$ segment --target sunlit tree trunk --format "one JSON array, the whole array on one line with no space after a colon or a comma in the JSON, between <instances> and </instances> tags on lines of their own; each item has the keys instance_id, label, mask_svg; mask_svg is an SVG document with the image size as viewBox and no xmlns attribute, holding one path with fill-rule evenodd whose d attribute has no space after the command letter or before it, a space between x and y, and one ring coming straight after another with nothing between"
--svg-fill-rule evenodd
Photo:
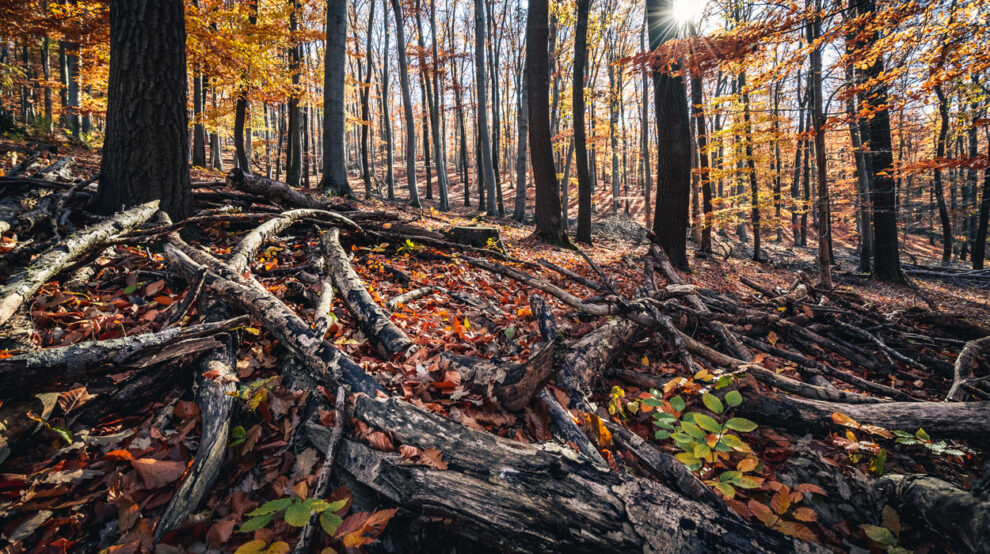
<instances>
[{"instance_id":1,"label":"sunlit tree trunk","mask_svg":"<svg viewBox=\"0 0 990 554\"><path fill-rule=\"evenodd\" d=\"M477 117L480 153L487 196L486 203L486 213L490 216L498 216L496 200L494 167L492 157L492 150L488 119L486 61L485 38L488 34L488 30L484 0L475 0L475 84L477 99Z\"/></svg>"},{"instance_id":2,"label":"sunlit tree trunk","mask_svg":"<svg viewBox=\"0 0 990 554\"><path fill-rule=\"evenodd\" d=\"M825 119L823 109L821 45L810 51L810 69L813 86L811 91L812 97L812 111L817 171L817 183L818 187L817 210L819 220L818 235L818 259L820 275L820 285L827 290L832 288L831 267L831 252L829 246L831 227L830 215L828 210L829 198L825 146ZM813 45L821 35L821 20L817 1L809 0L809 7L813 9L815 14L807 24L808 43Z\"/></svg>"},{"instance_id":3,"label":"sunlit tree trunk","mask_svg":"<svg viewBox=\"0 0 990 554\"><path fill-rule=\"evenodd\" d=\"M345 87L347 5L346 0L327 0L326 30L326 46L324 80L323 166L323 174L320 187L325 193L346 196L354 196L347 179L345 141L345 102L344 93ZM401 22L401 12L397 12L396 22ZM404 46L400 43L400 53Z\"/></svg>"},{"instance_id":4,"label":"sunlit tree trunk","mask_svg":"<svg viewBox=\"0 0 990 554\"><path fill-rule=\"evenodd\" d=\"M933 178L933 192L937 204L942 233L943 250L941 264L946 265L951 262L952 250L952 226L946 204L944 194L941 169L935 168ZM944 158L946 154L946 140L949 124L949 108L947 99L940 84L934 88L938 101L938 108L940 119L939 131L936 148L936 158Z\"/></svg>"},{"instance_id":5,"label":"sunlit tree trunk","mask_svg":"<svg viewBox=\"0 0 990 554\"><path fill-rule=\"evenodd\" d=\"M520 222L525 222L527 193L527 158L528 116L527 78L524 71L521 80L521 85L518 95L519 97L517 119L518 136L517 141L516 174L516 192L513 218Z\"/></svg>"}]
</instances>

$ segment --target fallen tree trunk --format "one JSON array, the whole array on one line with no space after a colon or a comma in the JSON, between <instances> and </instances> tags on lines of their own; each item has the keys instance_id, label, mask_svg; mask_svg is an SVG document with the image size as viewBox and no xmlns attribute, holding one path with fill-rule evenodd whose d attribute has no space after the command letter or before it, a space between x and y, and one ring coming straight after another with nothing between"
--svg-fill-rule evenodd
<instances>
[{"instance_id":1,"label":"fallen tree trunk","mask_svg":"<svg viewBox=\"0 0 990 554\"><path fill-rule=\"evenodd\" d=\"M45 283L56 275L73 260L86 253L101 247L106 241L139 225L147 220L157 211L159 201L153 201L117 214L109 219L85 228L68 237L42 254L21 273L13 277L9 283L0 290L0 325L6 322L28 297L32 295Z\"/></svg>"},{"instance_id":2,"label":"fallen tree trunk","mask_svg":"<svg viewBox=\"0 0 990 554\"><path fill-rule=\"evenodd\" d=\"M256 256L261 247L280 233L295 223L306 218L325 218L337 223L345 224L353 229L361 229L358 225L344 216L324 210L308 209L298 209L288 211L261 224L242 238L226 262L238 272L243 271Z\"/></svg>"},{"instance_id":3,"label":"fallen tree trunk","mask_svg":"<svg viewBox=\"0 0 990 554\"><path fill-rule=\"evenodd\" d=\"M327 269L340 293L340 297L347 309L356 320L362 332L381 354L390 359L398 355L403 354L413 346L411 339L391 321L389 316L372 298L360 277L354 270L339 240L339 230L331 229L321 237L321 248L327 263Z\"/></svg>"},{"instance_id":4,"label":"fallen tree trunk","mask_svg":"<svg viewBox=\"0 0 990 554\"><path fill-rule=\"evenodd\" d=\"M123 367L146 367L171 358L210 349L216 346L216 342L197 340L230 330L249 321L245 315L235 318L183 328L174 327L161 331L108 340L85 342L63 347L47 349L0 359L0 389L19 395L29 395L34 393L40 385L63 383L68 384L111 371L119 371Z\"/></svg>"},{"instance_id":5,"label":"fallen tree trunk","mask_svg":"<svg viewBox=\"0 0 990 554\"><path fill-rule=\"evenodd\" d=\"M345 439L336 466L389 501L423 517L440 519L446 533L454 533L477 544L511 552L804 552L819 552L823 550L753 526L696 501L685 498L655 482L611 472L560 446L519 443L469 429L395 399L378 400L358 395L353 416L374 428L389 432L399 444L440 449L446 470L410 465L397 454L384 453ZM331 430L312 423L306 428L313 443L325 451L330 441Z\"/></svg>"},{"instance_id":6,"label":"fallen tree trunk","mask_svg":"<svg viewBox=\"0 0 990 554\"><path fill-rule=\"evenodd\" d=\"M974 379L977 371L982 367L990 367L990 335L981 339L974 340L967 343L958 356L954 365L954 378L952 386L946 397L946 401L962 401L967 399L967 393L964 386L968 381Z\"/></svg>"},{"instance_id":7,"label":"fallen tree trunk","mask_svg":"<svg viewBox=\"0 0 990 554\"><path fill-rule=\"evenodd\" d=\"M962 439L984 441L990 432L990 402L943 403L939 402L889 402L866 405L822 401L783 395L767 391L754 391L736 411L765 422L806 432L810 429L826 431L835 427L831 414L838 412L849 416L857 422L879 426L889 430L902 430L910 432L923 428L936 439Z\"/></svg>"},{"instance_id":8,"label":"fallen tree trunk","mask_svg":"<svg viewBox=\"0 0 990 554\"><path fill-rule=\"evenodd\" d=\"M332 203L328 200L314 196L305 195L286 184L253 174L244 173L240 168L233 168L227 176L227 183L236 189L275 201L283 205L295 208L328 209L332 207Z\"/></svg>"},{"instance_id":9,"label":"fallen tree trunk","mask_svg":"<svg viewBox=\"0 0 990 554\"><path fill-rule=\"evenodd\" d=\"M881 496L881 502L891 505L903 519L922 522L943 537L948 537L952 544L946 544L940 541L938 548L955 551L964 550L976 553L990 553L990 502L981 501L968 492L940 479L925 475L887 475L878 480L873 487Z\"/></svg>"},{"instance_id":10,"label":"fallen tree trunk","mask_svg":"<svg viewBox=\"0 0 990 554\"><path fill-rule=\"evenodd\" d=\"M202 417L202 430L194 464L166 507L154 532L154 541L159 541L166 534L177 528L195 510L209 494L219 475L229 439L234 398L230 393L236 392L236 351L234 338L228 335L222 339L221 346L204 355L199 364L200 370L196 377L196 401ZM226 307L218 305L208 312L215 317L227 315Z\"/></svg>"}]
</instances>

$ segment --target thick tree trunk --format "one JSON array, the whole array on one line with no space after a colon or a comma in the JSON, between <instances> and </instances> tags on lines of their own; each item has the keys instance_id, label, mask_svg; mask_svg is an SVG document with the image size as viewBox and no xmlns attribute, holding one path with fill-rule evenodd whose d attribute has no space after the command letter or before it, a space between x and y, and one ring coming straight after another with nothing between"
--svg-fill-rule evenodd
<instances>
[{"instance_id":1,"label":"thick tree trunk","mask_svg":"<svg viewBox=\"0 0 990 554\"><path fill-rule=\"evenodd\" d=\"M942 172L940 168L935 168L933 179L933 193L936 200L942 232L942 265L947 265L951 262L953 237L952 232L952 225L946 205L942 179ZM946 154L946 145L949 123L949 108L947 99L940 85L936 85L934 90L938 99L938 108L940 119L939 133L937 139L936 158L944 158Z\"/></svg>"},{"instance_id":2,"label":"thick tree trunk","mask_svg":"<svg viewBox=\"0 0 990 554\"><path fill-rule=\"evenodd\" d=\"M110 60L107 120L96 207L101 213L109 215L120 209L154 200L176 221L192 215L193 207L189 174L186 99L185 39L183 4L180 0L153 1L149 0L114 0L110 6ZM152 35L162 40L147 40Z\"/></svg>"},{"instance_id":3,"label":"thick tree trunk","mask_svg":"<svg viewBox=\"0 0 990 554\"><path fill-rule=\"evenodd\" d=\"M562 220L558 185L554 160L550 125L549 88L549 58L547 46L549 42L549 6L547 0L529 0L526 33L526 71L529 107L529 132L531 159L536 197L536 233L543 241L557 245L569 244Z\"/></svg>"},{"instance_id":4,"label":"thick tree trunk","mask_svg":"<svg viewBox=\"0 0 990 554\"><path fill-rule=\"evenodd\" d=\"M199 167L206 167L206 131L203 123L204 97L203 76L200 70L194 68L193 87L193 113L194 119L193 134L192 165Z\"/></svg>"},{"instance_id":5,"label":"thick tree trunk","mask_svg":"<svg viewBox=\"0 0 990 554\"><path fill-rule=\"evenodd\" d=\"M680 70L680 64L675 61L665 69L653 68L654 92L658 139L658 177L657 198L653 229L659 241L675 266L685 270L689 267L686 248L686 232L688 224L691 174L690 139L690 124L683 76L674 73ZM647 15L649 26L650 49L655 50L668 41L676 38L676 27L673 19L666 15L672 8L672 0L647 0Z\"/></svg>"},{"instance_id":6,"label":"thick tree trunk","mask_svg":"<svg viewBox=\"0 0 990 554\"><path fill-rule=\"evenodd\" d=\"M864 71L864 79L874 84L870 89L860 95L859 104L874 115L861 126L864 134L864 142L869 149L868 154L872 162L874 180L871 195L873 214L874 249L873 277L881 281L904 282L899 256L899 238L897 232L897 219L892 148L888 103L887 86L881 78L884 68L883 56L878 56ZM875 17L876 9L875 0L850 0L850 8L855 15ZM873 43L878 37L874 31L861 39L861 47Z\"/></svg>"},{"instance_id":7,"label":"thick tree trunk","mask_svg":"<svg viewBox=\"0 0 990 554\"><path fill-rule=\"evenodd\" d=\"M302 125L299 101L299 88L301 80L301 46L292 41L289 46L289 72L291 76L292 89L287 100L288 123L287 136L286 183L292 187L299 187L301 183L302 171L301 137ZM299 0L291 0L291 9L289 19L289 28L291 34L299 29L298 20L300 7Z\"/></svg>"},{"instance_id":8,"label":"thick tree trunk","mask_svg":"<svg viewBox=\"0 0 990 554\"><path fill-rule=\"evenodd\" d=\"M821 45L810 52L810 74L812 82L812 114L814 133L818 188L817 209L819 223L818 230L818 260L821 286L826 290L832 289L830 240L831 224L828 206L829 200L825 145L825 120L823 105ZM816 0L809 0L809 5L816 15L807 24L807 35L809 44L814 44L821 35L821 18L817 14L821 4Z\"/></svg>"},{"instance_id":9,"label":"thick tree trunk","mask_svg":"<svg viewBox=\"0 0 990 554\"><path fill-rule=\"evenodd\" d=\"M985 256L988 231L988 222L990 222L990 170L985 170L981 194L981 201L979 210L978 225L974 245L972 259L973 269L983 269L985 260ZM990 130L987 130L988 141L990 141ZM990 152L987 153L988 159L990 159Z\"/></svg>"}]
</instances>

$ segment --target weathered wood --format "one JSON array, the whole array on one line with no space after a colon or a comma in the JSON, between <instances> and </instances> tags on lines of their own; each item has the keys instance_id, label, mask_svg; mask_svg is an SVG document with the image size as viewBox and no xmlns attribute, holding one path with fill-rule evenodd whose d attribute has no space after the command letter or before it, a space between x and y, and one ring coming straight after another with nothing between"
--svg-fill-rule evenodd
<instances>
[{"instance_id":1,"label":"weathered wood","mask_svg":"<svg viewBox=\"0 0 990 554\"><path fill-rule=\"evenodd\" d=\"M816 361L796 353L784 350L745 336L740 336L741 340L746 344L772 355L795 363L801 366L855 386L867 392L883 396L887 396L895 400L908 401L917 401L920 400L908 394L888 386L863 379L849 372L834 367L824 362Z\"/></svg>"},{"instance_id":2,"label":"weathered wood","mask_svg":"<svg viewBox=\"0 0 990 554\"><path fill-rule=\"evenodd\" d=\"M604 286L592 280L586 278L577 273L552 263L544 259L538 259L537 263L568 278L585 287L597 292L601 292L606 290Z\"/></svg>"},{"instance_id":3,"label":"weathered wood","mask_svg":"<svg viewBox=\"0 0 990 554\"><path fill-rule=\"evenodd\" d=\"M454 226L442 233L450 241L459 244L471 246L476 248L489 249L494 246L505 253L505 246L502 242L498 228L489 226L475 225Z\"/></svg>"},{"instance_id":4,"label":"weathered wood","mask_svg":"<svg viewBox=\"0 0 990 554\"><path fill-rule=\"evenodd\" d=\"M0 290L0 325L6 322L22 303L48 281L75 259L102 246L108 240L139 225L151 217L157 211L158 201L153 201L117 214L112 218L85 228L68 237L39 256L21 273L12 277L10 282Z\"/></svg>"},{"instance_id":5,"label":"weathered wood","mask_svg":"<svg viewBox=\"0 0 990 554\"><path fill-rule=\"evenodd\" d=\"M393 398L377 400L358 395L353 416L374 428L389 432L398 444L440 449L447 471L408 464L397 454L379 452L345 439L336 465L385 499L425 518L439 518L446 533L453 533L476 544L510 552L705 552L819 552L823 549L757 528L696 501L684 497L655 482L611 472L572 451L553 444L524 444L468 429ZM311 424L306 428L314 444L325 451L331 436L329 428Z\"/></svg>"},{"instance_id":6,"label":"weathered wood","mask_svg":"<svg viewBox=\"0 0 990 554\"><path fill-rule=\"evenodd\" d=\"M238 271L243 271L257 257L257 253L263 245L272 240L280 233L295 223L306 218L319 218L346 225L353 229L361 229L358 225L344 216L324 210L308 209L298 209L285 212L260 225L242 238L234 249L226 263Z\"/></svg>"},{"instance_id":7,"label":"weathered wood","mask_svg":"<svg viewBox=\"0 0 990 554\"><path fill-rule=\"evenodd\" d=\"M227 183L234 188L272 200L286 206L295 208L328 209L332 207L330 200L322 197L306 195L283 183L252 174L247 174L237 167L228 172Z\"/></svg>"},{"instance_id":8,"label":"weathered wood","mask_svg":"<svg viewBox=\"0 0 990 554\"><path fill-rule=\"evenodd\" d=\"M57 348L52 348L0 359L0 389L11 395L30 395L43 385L68 384L128 367L145 367L172 357L193 353L211 348L215 343L208 341L199 341L181 347L184 342L211 336L234 328L247 322L246 315L235 318L183 328L175 327L162 331L106 340L85 342ZM179 347L169 352L170 347Z\"/></svg>"},{"instance_id":9,"label":"weathered wood","mask_svg":"<svg viewBox=\"0 0 990 554\"><path fill-rule=\"evenodd\" d=\"M708 320L707 325L718 337L723 344L738 358L749 362L753 359L752 355L733 333L726 328L720 321ZM657 265L667 278L674 284L681 285L685 284L684 280L673 266L663 249L658 244L652 243L649 252L657 262ZM697 295L689 295L684 298L694 309L703 312L711 312L705 304Z\"/></svg>"},{"instance_id":10,"label":"weathered wood","mask_svg":"<svg viewBox=\"0 0 990 554\"><path fill-rule=\"evenodd\" d=\"M644 335L643 327L623 318L612 318L575 342L568 350L566 361L567 367L579 381L583 390L589 391L595 387L600 379L605 368L634 343Z\"/></svg>"},{"instance_id":11,"label":"weathered wood","mask_svg":"<svg viewBox=\"0 0 990 554\"><path fill-rule=\"evenodd\" d=\"M334 284L340 292L340 297L347 309L356 320L362 332L381 354L389 358L403 354L414 346L410 338L391 321L389 316L373 299L361 279L354 270L339 240L339 233L337 229L331 229L321 237L321 247L328 264L328 269Z\"/></svg>"},{"instance_id":12,"label":"weathered wood","mask_svg":"<svg viewBox=\"0 0 990 554\"><path fill-rule=\"evenodd\" d=\"M364 372L362 368L333 345L324 341L310 329L309 325L283 303L260 285L254 286L217 274L219 272L228 275L234 273L230 267L214 259L207 266L186 254L173 240L165 245L165 255L170 269L174 269L191 282L206 268L204 285L207 290L249 314L285 345L319 377L332 382L342 382L351 387L353 391L373 395L384 390L377 382ZM205 261L212 257L200 250L200 259Z\"/></svg>"},{"instance_id":13,"label":"weathered wood","mask_svg":"<svg viewBox=\"0 0 990 554\"><path fill-rule=\"evenodd\" d=\"M877 481L873 487L879 494L880 505L887 504L894 508L903 520L923 523L936 532L939 538L937 550L982 553L990 552L990 502L982 501L971 494L943 480L926 475L887 475ZM950 543L942 542L947 537Z\"/></svg>"},{"instance_id":14,"label":"weathered wood","mask_svg":"<svg viewBox=\"0 0 990 554\"><path fill-rule=\"evenodd\" d=\"M439 292L442 290L437 287L428 285L407 291L392 298L386 302L386 307L391 311L395 311L408 303L432 294L434 292Z\"/></svg>"},{"instance_id":15,"label":"weathered wood","mask_svg":"<svg viewBox=\"0 0 990 554\"><path fill-rule=\"evenodd\" d=\"M565 348L563 339L559 337L538 350L525 362L518 364L504 363L500 364L478 358L450 353L443 354L444 361L440 368L446 370L453 369L459 372L463 382L468 382L473 392L488 397L498 399L504 409L511 411L520 410L529 404L534 395L552 378L556 371L563 363Z\"/></svg>"},{"instance_id":16,"label":"weathered wood","mask_svg":"<svg viewBox=\"0 0 990 554\"><path fill-rule=\"evenodd\" d=\"M943 403L939 402L886 402L871 404L854 404L816 400L783 395L767 391L754 391L737 410L744 415L775 425L806 432L810 429L827 431L835 427L831 414L838 412L844 414L861 423L876 425L891 430L903 430L911 433L922 427L935 439L963 439L985 442L990 430L990 402Z\"/></svg>"},{"instance_id":17,"label":"weathered wood","mask_svg":"<svg viewBox=\"0 0 990 554\"><path fill-rule=\"evenodd\" d=\"M154 531L154 538L157 542L168 533L177 528L208 496L220 473L228 442L231 425L231 415L234 405L234 397L229 394L236 391L236 347L232 336L228 335L221 339L221 346L207 353L199 362L199 372L196 378L195 394L202 418L202 432L192 468L168 503ZM227 307L218 304L209 311L208 320L227 315Z\"/></svg>"},{"instance_id":18,"label":"weathered wood","mask_svg":"<svg viewBox=\"0 0 990 554\"><path fill-rule=\"evenodd\" d=\"M966 344L956 359L954 366L954 376L953 383L946 397L946 401L962 401L967 399L967 393L964 389L963 384L977 376L977 371L981 368L990 369L990 335L983 338L971 341Z\"/></svg>"}]
</instances>

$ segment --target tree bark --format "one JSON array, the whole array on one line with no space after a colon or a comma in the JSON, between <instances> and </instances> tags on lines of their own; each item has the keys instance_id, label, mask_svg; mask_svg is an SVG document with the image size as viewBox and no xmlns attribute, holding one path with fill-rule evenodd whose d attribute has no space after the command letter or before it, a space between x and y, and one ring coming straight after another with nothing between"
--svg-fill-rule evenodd
<instances>
[{"instance_id":1,"label":"tree bark","mask_svg":"<svg viewBox=\"0 0 990 554\"><path fill-rule=\"evenodd\" d=\"M574 126L574 145L576 156L576 170L578 181L578 215L576 240L590 244L592 240L591 234L592 186L588 165L588 156L586 134L584 85L587 62L587 32L590 9L592 0L577 0L577 21L575 31L575 47L572 92L572 99Z\"/></svg>"},{"instance_id":2,"label":"tree bark","mask_svg":"<svg viewBox=\"0 0 990 554\"><path fill-rule=\"evenodd\" d=\"M326 45L324 83L323 161L323 175L319 186L325 193L353 197L353 192L347 180L345 141L345 87L347 4L346 0L327 0L326 28Z\"/></svg>"},{"instance_id":3,"label":"tree bark","mask_svg":"<svg viewBox=\"0 0 990 554\"><path fill-rule=\"evenodd\" d=\"M406 46L403 11L399 0L391 0L395 22L400 80L400 86L402 94L406 135L406 174L411 206L421 209L417 185L415 161L416 156L415 133L415 121L413 112L408 73L407 57L405 50Z\"/></svg>"},{"instance_id":4,"label":"tree bark","mask_svg":"<svg viewBox=\"0 0 990 554\"><path fill-rule=\"evenodd\" d=\"M193 210L188 161L188 150L184 11L181 0L113 0L110 6L110 61L106 131L96 205L98 212L108 215L120 209L157 200L174 221L190 216ZM153 36L161 40L147 40Z\"/></svg>"},{"instance_id":5,"label":"tree bark","mask_svg":"<svg viewBox=\"0 0 990 554\"><path fill-rule=\"evenodd\" d=\"M543 241L557 245L568 245L569 241L562 223L560 199L553 153L552 137L550 128L549 85L549 58L548 54L549 32L549 6L547 0L529 0L526 33L526 67L530 121L529 131L531 164L533 171L536 196L536 233Z\"/></svg>"}]
</instances>

